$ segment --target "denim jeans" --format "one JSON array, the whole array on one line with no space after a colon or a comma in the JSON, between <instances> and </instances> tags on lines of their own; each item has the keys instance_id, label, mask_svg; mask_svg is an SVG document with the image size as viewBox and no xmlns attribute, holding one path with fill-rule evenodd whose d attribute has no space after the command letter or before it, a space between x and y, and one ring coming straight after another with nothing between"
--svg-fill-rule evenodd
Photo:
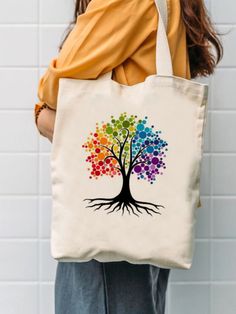
<instances>
[{"instance_id":1,"label":"denim jeans","mask_svg":"<svg viewBox=\"0 0 236 314\"><path fill-rule=\"evenodd\" d=\"M164 314L165 310L165 299L168 280L170 269L166 269L146 264L132 264L125 261L113 262L99 262L95 260L87 262L58 262L57 266L55 284L55 314Z\"/></svg>"}]
</instances>

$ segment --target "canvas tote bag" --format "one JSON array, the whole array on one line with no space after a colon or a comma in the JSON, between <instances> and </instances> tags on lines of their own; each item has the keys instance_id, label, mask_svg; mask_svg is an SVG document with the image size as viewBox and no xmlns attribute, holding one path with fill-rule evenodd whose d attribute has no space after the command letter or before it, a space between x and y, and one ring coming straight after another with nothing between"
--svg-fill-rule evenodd
<instances>
[{"instance_id":1,"label":"canvas tote bag","mask_svg":"<svg viewBox=\"0 0 236 314\"><path fill-rule=\"evenodd\" d=\"M204 129L205 131L208 86L197 82L174 76L168 42L164 24L157 1L155 2L159 15L156 50L156 74L148 76L143 82L130 86L120 84L111 79L111 72L101 76L96 80L87 80L60 78L54 134L51 150L52 208L51 233L51 254L54 259L65 262L73 261L80 262L94 259L101 262L120 261L124 260L134 264L150 264L165 268L177 268L190 269L193 257L196 214L199 197L200 169L202 157ZM162 0L162 8L166 7Z\"/></svg>"}]
</instances>

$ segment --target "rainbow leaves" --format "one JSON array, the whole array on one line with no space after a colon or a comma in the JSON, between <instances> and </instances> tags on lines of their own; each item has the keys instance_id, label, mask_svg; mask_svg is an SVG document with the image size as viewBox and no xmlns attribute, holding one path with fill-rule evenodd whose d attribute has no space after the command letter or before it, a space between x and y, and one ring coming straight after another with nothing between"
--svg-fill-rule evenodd
<instances>
[{"instance_id":1,"label":"rainbow leaves","mask_svg":"<svg viewBox=\"0 0 236 314\"><path fill-rule=\"evenodd\" d=\"M160 208L164 206L148 202L136 200L132 195L130 188L130 179L131 175L136 175L138 180L147 180L151 185L155 182L158 176L163 174L162 170L166 168L164 160L168 143L160 138L161 131L154 130L154 126L147 126L148 118L140 119L135 115L127 115L127 113L123 113L117 118L111 116L110 122L96 123L96 129L94 133L91 133L83 147L88 154L86 161L91 164L90 173L90 179L97 179L102 176L111 176L109 177L120 176L122 179L122 187L118 195L110 198L104 198L84 199L90 203L87 207L94 208L94 210L104 209L107 213L111 213L121 211L123 216L125 211L129 213L138 216L144 212L150 215L155 214L160 214Z\"/></svg>"}]
</instances>

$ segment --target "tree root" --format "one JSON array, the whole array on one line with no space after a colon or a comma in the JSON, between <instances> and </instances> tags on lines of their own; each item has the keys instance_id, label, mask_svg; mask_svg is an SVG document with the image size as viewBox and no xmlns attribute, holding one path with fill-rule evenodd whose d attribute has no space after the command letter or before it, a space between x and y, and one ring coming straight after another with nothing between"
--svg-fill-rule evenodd
<instances>
[{"instance_id":1,"label":"tree root","mask_svg":"<svg viewBox=\"0 0 236 314\"><path fill-rule=\"evenodd\" d=\"M157 214L161 215L162 214L158 211L160 208L164 208L164 206L155 204L148 202L137 201L134 199L128 200L123 200L122 198L116 197L114 198L102 198L88 199L84 199L84 201L89 201L89 205L85 206L88 208L94 208L94 212L100 209L104 209L107 213L108 214L116 212L121 211L121 212L123 216L125 212L129 213L129 215L133 214L139 217L139 214L143 214L143 212L145 212L150 215L152 216L152 214Z\"/></svg>"}]
</instances>

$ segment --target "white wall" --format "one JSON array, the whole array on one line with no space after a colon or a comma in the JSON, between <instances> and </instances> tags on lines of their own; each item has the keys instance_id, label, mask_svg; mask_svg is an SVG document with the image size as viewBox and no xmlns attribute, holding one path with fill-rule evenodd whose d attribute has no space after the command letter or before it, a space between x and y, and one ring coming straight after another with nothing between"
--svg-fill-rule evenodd
<instances>
[{"instance_id":1,"label":"white wall","mask_svg":"<svg viewBox=\"0 0 236 314\"><path fill-rule=\"evenodd\" d=\"M68 21L72 16L73 0L1 0L0 5L0 142L0 313L9 314L53 314L53 285L56 263L49 255L50 197L50 172L49 164L50 142L37 134L33 120L33 107L37 99L37 87L39 78L44 72L51 58L57 55L56 48ZM233 314L236 310L236 143L236 95L235 91L236 71L236 4L234 0L210 0L208 5L218 29L222 32L231 29L230 33L224 37L225 56L211 81L211 90L207 129L202 169L201 190L203 207L199 210L195 256L192 269L188 271L174 270L171 274L168 291L167 314Z\"/></svg>"}]
</instances>

